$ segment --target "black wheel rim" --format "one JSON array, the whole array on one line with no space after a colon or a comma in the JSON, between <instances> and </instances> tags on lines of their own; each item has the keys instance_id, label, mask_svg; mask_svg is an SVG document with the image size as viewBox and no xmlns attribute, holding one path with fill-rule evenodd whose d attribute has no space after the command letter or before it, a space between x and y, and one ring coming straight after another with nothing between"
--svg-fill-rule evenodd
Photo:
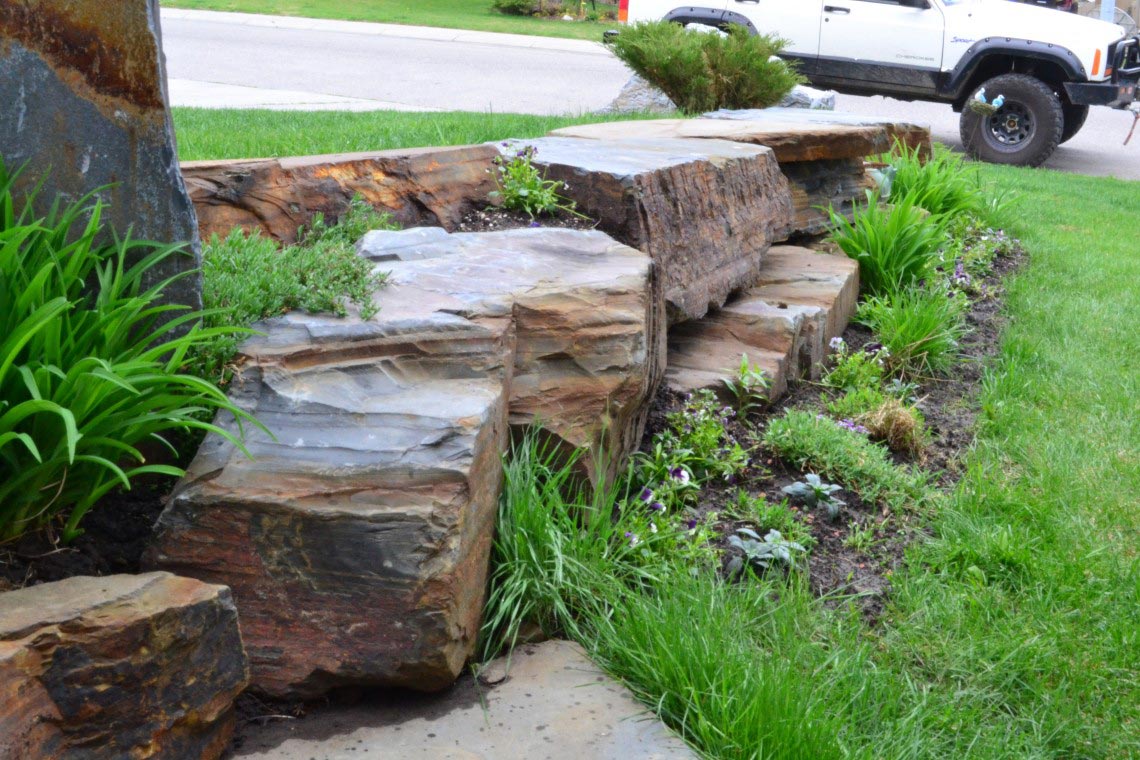
<instances>
[{"instance_id":1,"label":"black wheel rim","mask_svg":"<svg viewBox=\"0 0 1140 760\"><path fill-rule=\"evenodd\" d=\"M988 118L987 127L985 131L988 141L1000 148L1016 148L1030 141L1036 132L1036 122L1031 112L1021 103L1007 102L997 111Z\"/></svg>"}]
</instances>

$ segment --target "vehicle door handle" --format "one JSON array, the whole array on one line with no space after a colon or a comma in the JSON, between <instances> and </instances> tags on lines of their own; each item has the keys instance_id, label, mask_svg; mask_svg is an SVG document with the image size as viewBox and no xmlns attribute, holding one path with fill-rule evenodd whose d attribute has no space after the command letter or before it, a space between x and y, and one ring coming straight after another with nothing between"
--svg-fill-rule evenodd
<instances>
[{"instance_id":1,"label":"vehicle door handle","mask_svg":"<svg viewBox=\"0 0 1140 760\"><path fill-rule=\"evenodd\" d=\"M740 3L759 4L760 0L735 0L735 2Z\"/></svg>"},{"instance_id":2,"label":"vehicle door handle","mask_svg":"<svg viewBox=\"0 0 1140 760\"><path fill-rule=\"evenodd\" d=\"M840 14L845 15L850 13L850 9L845 7L833 6L828 5L824 7L824 12L829 13Z\"/></svg>"}]
</instances>

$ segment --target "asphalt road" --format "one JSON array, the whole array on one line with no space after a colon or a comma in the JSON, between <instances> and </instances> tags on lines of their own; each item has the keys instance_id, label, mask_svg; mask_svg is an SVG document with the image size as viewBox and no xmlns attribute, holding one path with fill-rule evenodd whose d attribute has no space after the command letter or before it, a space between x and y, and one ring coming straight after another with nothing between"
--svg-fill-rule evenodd
<instances>
[{"instance_id":1,"label":"asphalt road","mask_svg":"<svg viewBox=\"0 0 1140 760\"><path fill-rule=\"evenodd\" d=\"M628 71L599 44L582 41L408 27L186 11L163 10L163 33L174 105L213 107L269 107L287 109L334 109L465 110L553 114L592 112L610 103L628 77ZM1133 121L1131 113L1095 108L1082 132L1056 152L1046 167L1076 173L1140 180L1140 135L1128 146L1121 145ZM936 140L960 149L956 115L946 106L840 95L837 110L928 123Z\"/></svg>"}]
</instances>

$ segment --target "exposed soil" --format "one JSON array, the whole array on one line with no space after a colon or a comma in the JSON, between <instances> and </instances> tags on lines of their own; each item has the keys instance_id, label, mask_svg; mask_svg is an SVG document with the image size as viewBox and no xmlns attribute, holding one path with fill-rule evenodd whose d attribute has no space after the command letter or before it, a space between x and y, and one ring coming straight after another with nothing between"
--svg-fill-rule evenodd
<instances>
[{"instance_id":1,"label":"exposed soil","mask_svg":"<svg viewBox=\"0 0 1140 760\"><path fill-rule=\"evenodd\" d=\"M153 533L153 527L175 482L174 478L156 478L150 481L139 481L131 491L113 492L94 507L81 523L84 533L68 545L62 547L50 532L29 533L13 543L0 545L0 591L85 575L97 576L139 572L140 558Z\"/></svg>"},{"instance_id":2,"label":"exposed soil","mask_svg":"<svg viewBox=\"0 0 1140 760\"><path fill-rule=\"evenodd\" d=\"M473 210L464 216L454 232L484 232L533 227L561 228L583 230L590 230L595 228L597 224L594 220L577 216L561 210L553 215L542 215L533 219L522 211L510 211L497 207L491 206L481 210Z\"/></svg>"}]
</instances>

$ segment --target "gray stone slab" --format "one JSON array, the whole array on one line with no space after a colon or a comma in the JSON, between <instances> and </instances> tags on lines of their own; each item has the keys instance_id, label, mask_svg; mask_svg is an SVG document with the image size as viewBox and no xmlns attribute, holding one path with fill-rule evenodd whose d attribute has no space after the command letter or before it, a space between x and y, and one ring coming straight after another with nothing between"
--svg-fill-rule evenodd
<instances>
[{"instance_id":1,"label":"gray stone slab","mask_svg":"<svg viewBox=\"0 0 1140 760\"><path fill-rule=\"evenodd\" d=\"M415 227L401 230L374 230L366 233L356 246L357 254L374 262L422 260L450 254L452 250L446 243L449 237L448 232L441 227Z\"/></svg>"},{"instance_id":2,"label":"gray stone slab","mask_svg":"<svg viewBox=\"0 0 1140 760\"><path fill-rule=\"evenodd\" d=\"M110 206L103 218L120 236L131 230L133 238L187 244L188 255L171 257L148 273L148 284L154 285L178 273L194 272L166 288L167 301L201 307L200 257L196 217L180 173L167 95L167 83L157 0L121 0L111 3L40 0L34 3L0 2L0 150L10 170L23 167L21 182L25 188L43 180L37 211L44 212L56 198L73 201L101 187L98 196Z\"/></svg>"},{"instance_id":3,"label":"gray stone slab","mask_svg":"<svg viewBox=\"0 0 1140 760\"><path fill-rule=\"evenodd\" d=\"M467 675L448 693L434 697L394 695L355 706L319 709L305 718L248 729L236 757L281 760L341 760L367 758L382 760L618 760L688 760L698 756L632 697L631 692L601 672L577 645L560 640L522 647L515 652L504 682L486 687ZM501 674L505 661L496 661L487 670Z\"/></svg>"}]
</instances>

